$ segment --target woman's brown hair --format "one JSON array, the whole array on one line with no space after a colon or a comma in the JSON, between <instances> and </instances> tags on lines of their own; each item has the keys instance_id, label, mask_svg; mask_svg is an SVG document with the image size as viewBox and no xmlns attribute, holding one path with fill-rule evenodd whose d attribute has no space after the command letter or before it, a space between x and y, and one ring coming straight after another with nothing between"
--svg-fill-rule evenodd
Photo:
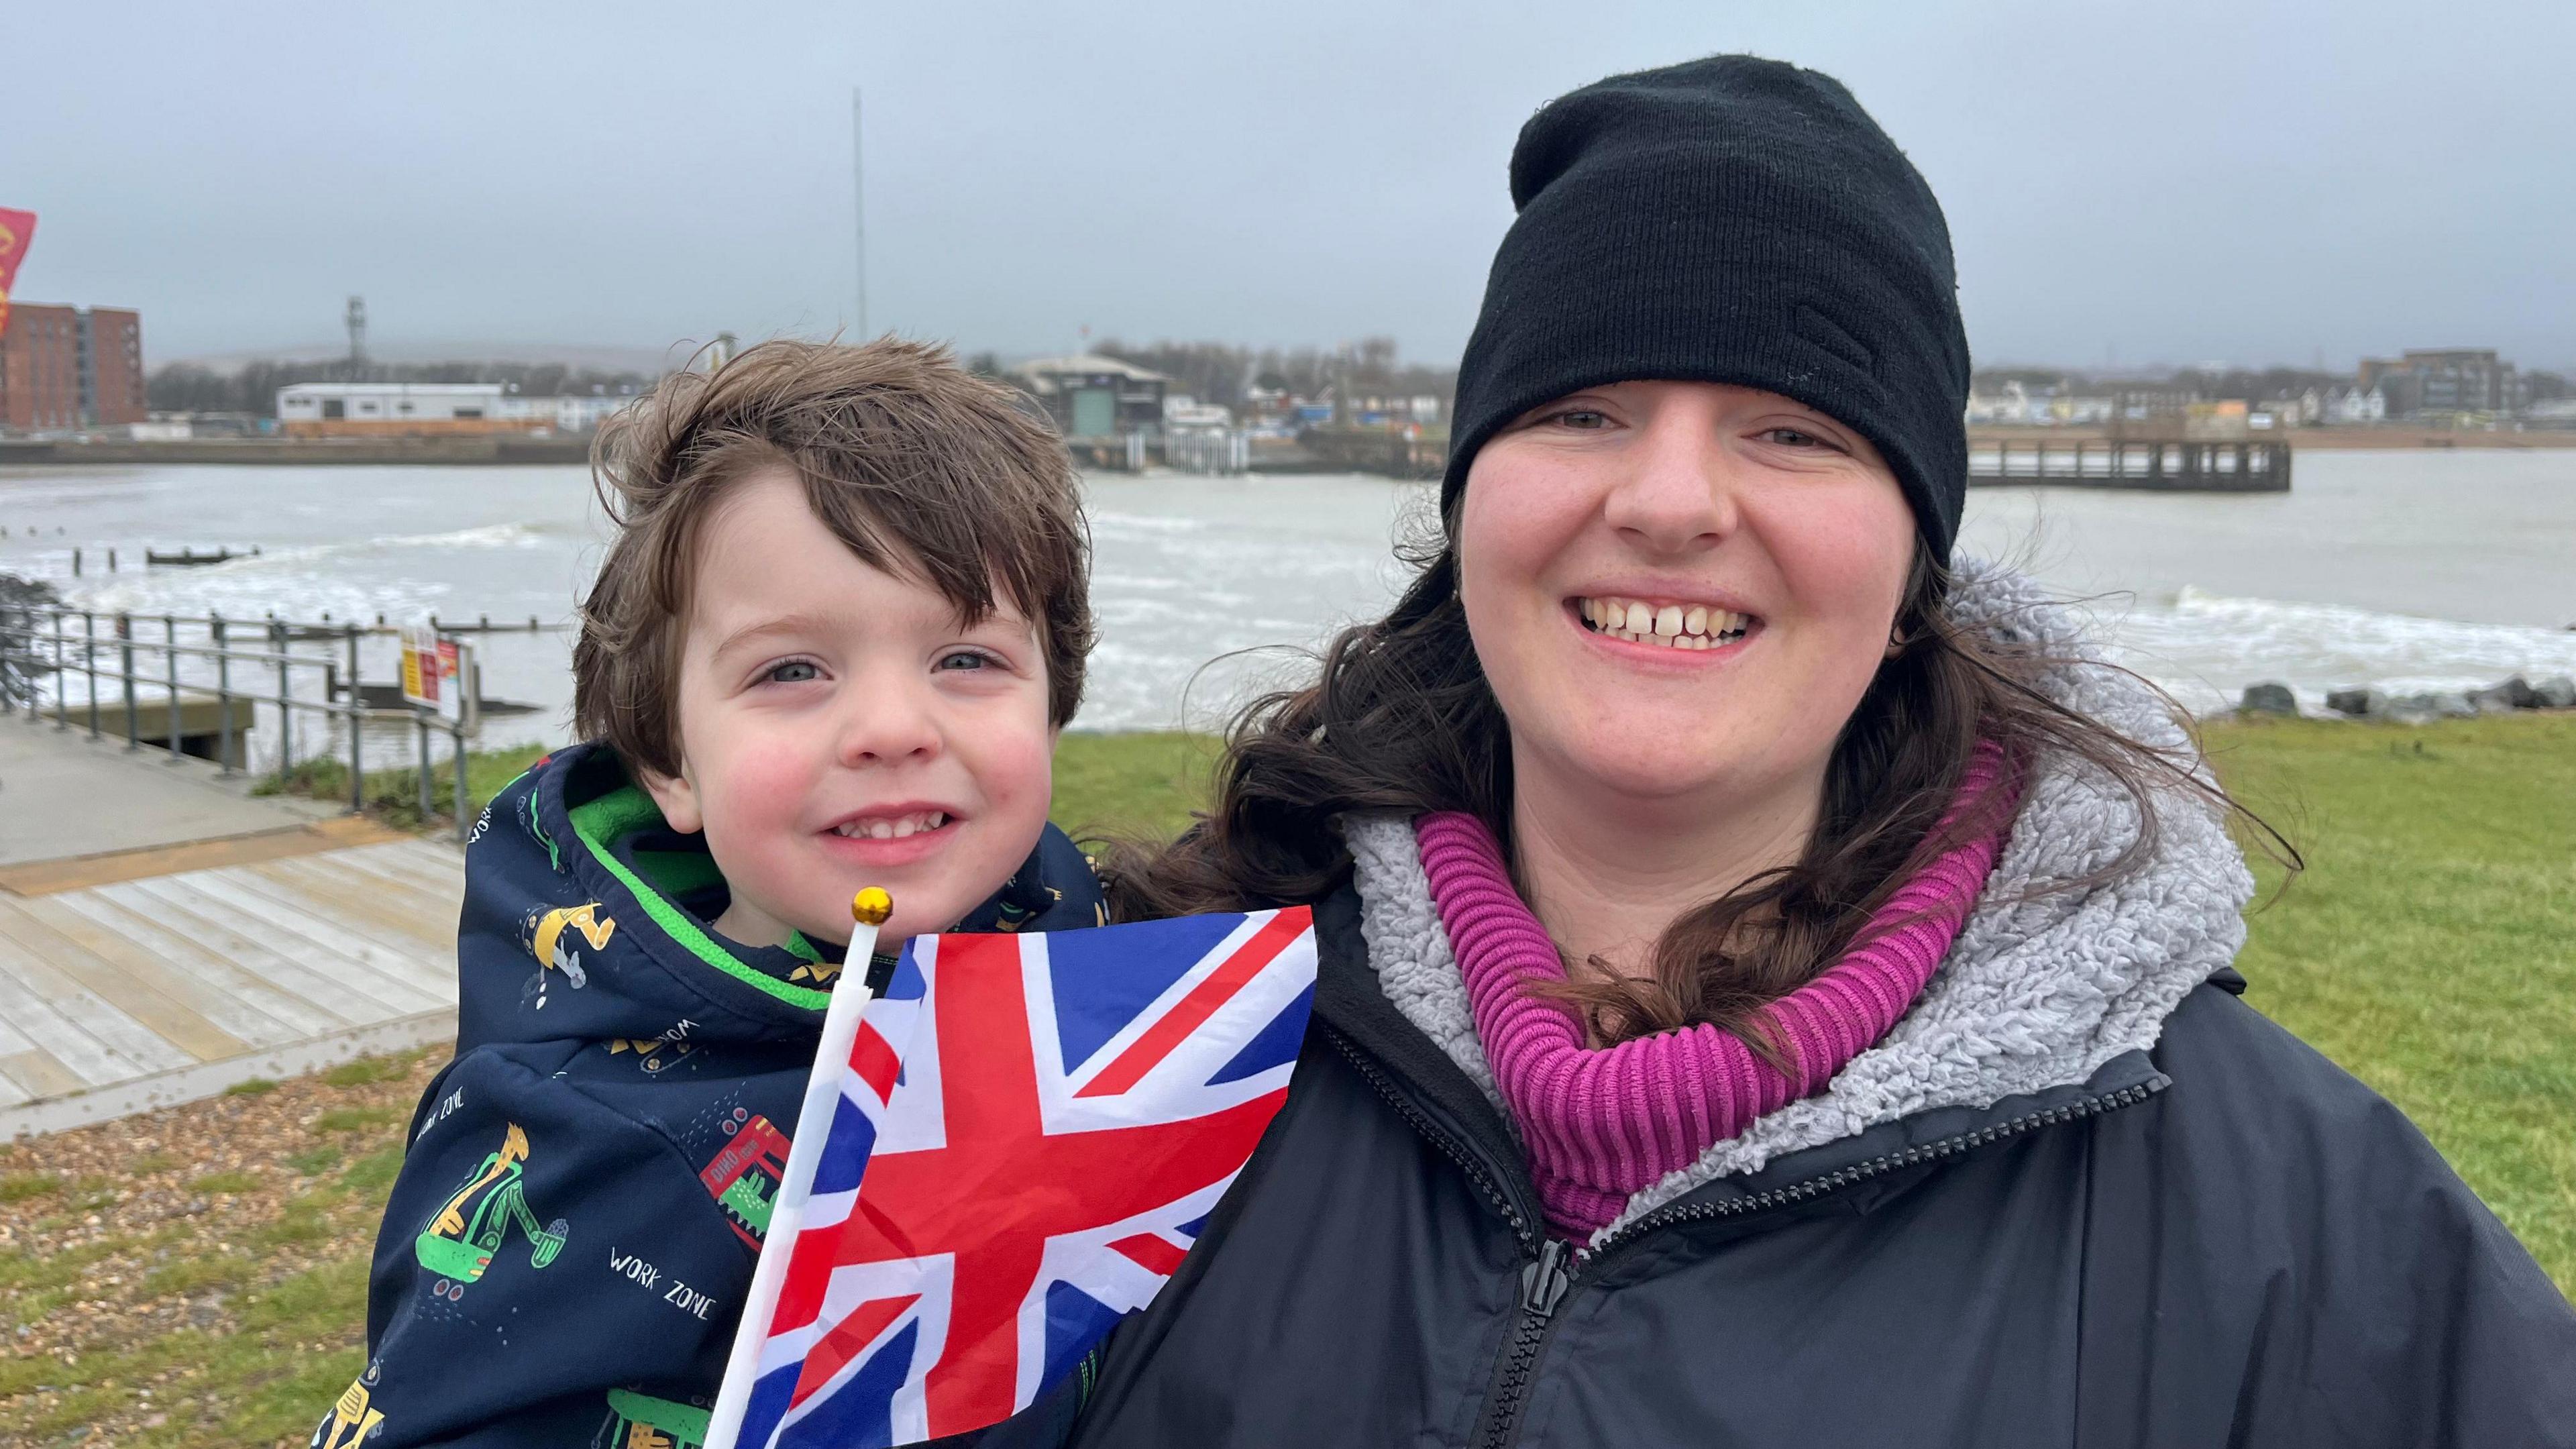
<instances>
[{"instance_id":1,"label":"woman's brown hair","mask_svg":"<svg viewBox=\"0 0 2576 1449\"><path fill-rule=\"evenodd\" d=\"M1916 869L1955 844L2001 829L2013 800L1993 790L1943 822L1980 740L1994 740L2014 762L2063 751L2101 770L2137 803L2141 832L2123 854L2081 885L2120 877L2148 857L2158 841L2154 797L2177 789L2253 820L2196 768L2196 758L2135 742L2051 699L2038 682L2057 659L1960 626L1947 607L1951 575L1919 546L1896 624L1897 643L1833 747L1820 820L1800 859L1680 914L1657 943L1647 975L1604 974L1550 990L1583 1014L1605 1044L1708 1022L1778 1062L1761 1007L1812 979L1850 948L1860 930ZM1257 699L1234 720L1217 773L1214 805L1191 831L1159 851L1112 847L1107 874L1114 912L1124 919L1323 898L1351 869L1337 823L1344 815L1465 810L1478 816L1512 855L1510 746L1507 723L1478 663L1458 593L1456 548L1444 540L1402 551L1419 573L1386 618L1345 630L1327 645L1314 683ZM2294 866L2296 853L2256 819L2252 822Z\"/></svg>"}]
</instances>

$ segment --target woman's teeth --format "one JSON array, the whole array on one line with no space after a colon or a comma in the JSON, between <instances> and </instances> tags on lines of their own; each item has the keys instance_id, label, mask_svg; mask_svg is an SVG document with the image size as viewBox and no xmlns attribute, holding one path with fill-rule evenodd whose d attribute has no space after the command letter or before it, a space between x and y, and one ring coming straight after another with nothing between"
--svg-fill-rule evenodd
<instances>
[{"instance_id":1,"label":"woman's teeth","mask_svg":"<svg viewBox=\"0 0 2576 1449\"><path fill-rule=\"evenodd\" d=\"M1624 598L1586 598L1577 600L1581 616L1594 631L1631 642L1694 650L1708 650L1744 637L1755 616L1699 606L1657 605Z\"/></svg>"},{"instance_id":2,"label":"woman's teeth","mask_svg":"<svg viewBox=\"0 0 2576 1449\"><path fill-rule=\"evenodd\" d=\"M833 833L846 837L883 840L905 838L923 831L936 829L945 824L949 818L944 812L924 812L905 816L851 821L835 827Z\"/></svg>"}]
</instances>

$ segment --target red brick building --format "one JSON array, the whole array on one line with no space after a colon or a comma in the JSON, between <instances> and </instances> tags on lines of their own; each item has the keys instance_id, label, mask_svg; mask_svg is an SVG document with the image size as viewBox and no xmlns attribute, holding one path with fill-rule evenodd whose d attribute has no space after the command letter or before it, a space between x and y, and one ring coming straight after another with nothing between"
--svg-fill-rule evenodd
<instances>
[{"instance_id":1,"label":"red brick building","mask_svg":"<svg viewBox=\"0 0 2576 1449\"><path fill-rule=\"evenodd\" d=\"M81 369L76 310L70 307L13 303L4 333L0 333L0 425L22 430L65 429L79 426Z\"/></svg>"},{"instance_id":2,"label":"red brick building","mask_svg":"<svg viewBox=\"0 0 2576 1449\"><path fill-rule=\"evenodd\" d=\"M147 417L139 315L131 310L13 303L0 342L0 427L30 431L67 430L91 426L113 426L142 421Z\"/></svg>"},{"instance_id":3,"label":"red brick building","mask_svg":"<svg viewBox=\"0 0 2576 1449\"><path fill-rule=\"evenodd\" d=\"M118 426L147 420L148 411L139 314L132 310L99 307L83 312L83 406L88 426Z\"/></svg>"}]
</instances>

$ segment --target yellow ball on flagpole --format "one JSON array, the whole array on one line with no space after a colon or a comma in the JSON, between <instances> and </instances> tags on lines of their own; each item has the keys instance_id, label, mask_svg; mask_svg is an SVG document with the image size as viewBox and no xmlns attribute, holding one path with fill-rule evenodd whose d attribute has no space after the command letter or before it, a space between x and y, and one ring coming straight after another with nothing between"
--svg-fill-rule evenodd
<instances>
[{"instance_id":1,"label":"yellow ball on flagpole","mask_svg":"<svg viewBox=\"0 0 2576 1449\"><path fill-rule=\"evenodd\" d=\"M883 889L872 886L860 889L853 898L852 917L859 924L873 927L883 925L891 915L893 904L890 894Z\"/></svg>"}]
</instances>

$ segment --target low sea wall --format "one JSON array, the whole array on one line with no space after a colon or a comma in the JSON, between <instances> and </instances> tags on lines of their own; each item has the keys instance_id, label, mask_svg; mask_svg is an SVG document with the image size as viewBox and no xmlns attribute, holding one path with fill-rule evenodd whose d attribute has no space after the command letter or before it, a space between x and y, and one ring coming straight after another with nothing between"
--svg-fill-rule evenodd
<instances>
[{"instance_id":1,"label":"low sea wall","mask_svg":"<svg viewBox=\"0 0 2576 1449\"><path fill-rule=\"evenodd\" d=\"M356 438L214 438L162 441L38 441L0 440L0 465L258 465L262 466L401 465L441 466L579 464L588 462L591 439L582 435L483 435L471 436Z\"/></svg>"},{"instance_id":2,"label":"low sea wall","mask_svg":"<svg viewBox=\"0 0 2576 1449\"><path fill-rule=\"evenodd\" d=\"M2538 710L2559 711L2576 710L2576 678L2556 676L2533 682L2520 674L2484 689L2392 695L2373 686L2331 690L2325 695L2325 716L2418 725L2442 718L2460 718ZM2246 688L2234 713L2243 714L2295 715L2302 713L2295 692L2285 683L2261 683Z\"/></svg>"}]
</instances>

